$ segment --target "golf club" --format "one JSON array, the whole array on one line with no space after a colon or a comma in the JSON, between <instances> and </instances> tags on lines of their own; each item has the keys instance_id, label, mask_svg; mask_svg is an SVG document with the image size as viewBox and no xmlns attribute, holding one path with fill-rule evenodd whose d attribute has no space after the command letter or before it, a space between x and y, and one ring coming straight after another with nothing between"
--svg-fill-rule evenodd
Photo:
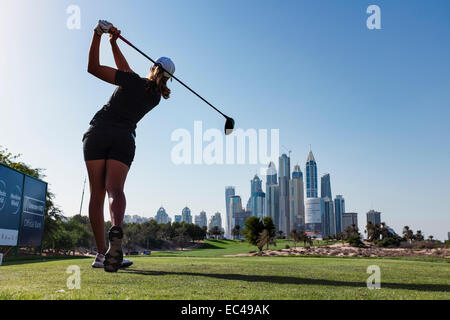
<instances>
[{"instance_id":1,"label":"golf club","mask_svg":"<svg viewBox=\"0 0 450 320\"><path fill-rule=\"evenodd\" d=\"M219 113L224 117L225 117L226 121L224 129L226 135L227 135L231 134L234 128L235 124L235 122L233 118L229 117L223 113L214 106L209 102L197 93L183 82L171 73L169 72L160 65L159 65L164 71L171 75L172 79L173 78L189 90L206 103L216 111ZM133 48L153 63L156 64L156 62L151 58L144 53L121 35L117 36L124 42Z\"/></svg>"}]
</instances>

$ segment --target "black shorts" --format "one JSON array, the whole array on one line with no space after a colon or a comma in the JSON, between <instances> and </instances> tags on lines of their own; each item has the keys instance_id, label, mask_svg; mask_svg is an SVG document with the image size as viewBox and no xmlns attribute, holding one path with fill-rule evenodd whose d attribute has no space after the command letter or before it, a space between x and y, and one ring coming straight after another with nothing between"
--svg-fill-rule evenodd
<instances>
[{"instance_id":1,"label":"black shorts","mask_svg":"<svg viewBox=\"0 0 450 320\"><path fill-rule=\"evenodd\" d=\"M83 142L84 161L107 159L111 159L119 161L130 167L134 159L135 153L135 138L132 132L128 129L113 127L104 127L90 126L88 130L84 135L82 140Z\"/></svg>"}]
</instances>

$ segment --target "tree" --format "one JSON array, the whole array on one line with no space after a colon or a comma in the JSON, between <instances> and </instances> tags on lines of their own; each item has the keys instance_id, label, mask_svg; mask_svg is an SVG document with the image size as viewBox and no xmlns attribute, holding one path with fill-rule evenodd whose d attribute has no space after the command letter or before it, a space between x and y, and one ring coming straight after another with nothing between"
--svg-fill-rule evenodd
<instances>
[{"instance_id":1,"label":"tree","mask_svg":"<svg viewBox=\"0 0 450 320\"><path fill-rule=\"evenodd\" d=\"M232 233L233 239L235 239L235 238L240 236L241 235L240 231L240 227L241 226L237 225L233 228Z\"/></svg>"},{"instance_id":2,"label":"tree","mask_svg":"<svg viewBox=\"0 0 450 320\"><path fill-rule=\"evenodd\" d=\"M403 229L403 238L410 243L414 238L414 234L413 230L408 227L410 226L405 226Z\"/></svg>"},{"instance_id":3,"label":"tree","mask_svg":"<svg viewBox=\"0 0 450 320\"><path fill-rule=\"evenodd\" d=\"M343 232L339 232L336 237L337 240L339 241L339 240L343 242L341 243L344 243L345 237L345 233Z\"/></svg>"},{"instance_id":4,"label":"tree","mask_svg":"<svg viewBox=\"0 0 450 320\"><path fill-rule=\"evenodd\" d=\"M244 228L243 233L244 235L246 240L252 245L257 246L260 252L262 251L262 247L258 242L261 233L264 229L264 225L263 222L257 217L253 216L247 219L244 224Z\"/></svg>"},{"instance_id":5,"label":"tree","mask_svg":"<svg viewBox=\"0 0 450 320\"><path fill-rule=\"evenodd\" d=\"M423 241L424 239L424 235L423 235L421 230L417 230L416 233L416 235L414 237L416 241Z\"/></svg>"},{"instance_id":6,"label":"tree","mask_svg":"<svg viewBox=\"0 0 450 320\"><path fill-rule=\"evenodd\" d=\"M213 228L209 230L208 234L212 237L214 237L216 239L223 234L223 233L218 226L214 226Z\"/></svg>"},{"instance_id":7,"label":"tree","mask_svg":"<svg viewBox=\"0 0 450 320\"><path fill-rule=\"evenodd\" d=\"M429 235L428 239L430 239L428 240L432 242L434 237L433 235Z\"/></svg>"},{"instance_id":8,"label":"tree","mask_svg":"<svg viewBox=\"0 0 450 320\"><path fill-rule=\"evenodd\" d=\"M293 229L290 233L290 236L293 242L293 247L296 247L296 243L298 240L298 235L297 230Z\"/></svg>"},{"instance_id":9,"label":"tree","mask_svg":"<svg viewBox=\"0 0 450 320\"><path fill-rule=\"evenodd\" d=\"M268 230L270 236L274 238L275 238L276 234L276 227L273 221L272 217L264 217L262 221L263 221L264 229Z\"/></svg>"},{"instance_id":10,"label":"tree","mask_svg":"<svg viewBox=\"0 0 450 320\"><path fill-rule=\"evenodd\" d=\"M260 234L258 239L257 242L257 246L258 248L263 248L265 246L267 246L267 250L269 249L269 245L276 245L275 238L270 232L268 229L264 229ZM260 250L261 253L261 249Z\"/></svg>"},{"instance_id":11,"label":"tree","mask_svg":"<svg viewBox=\"0 0 450 320\"><path fill-rule=\"evenodd\" d=\"M281 230L280 229L277 233L278 235L278 239L282 239L284 234L285 233Z\"/></svg>"}]
</instances>

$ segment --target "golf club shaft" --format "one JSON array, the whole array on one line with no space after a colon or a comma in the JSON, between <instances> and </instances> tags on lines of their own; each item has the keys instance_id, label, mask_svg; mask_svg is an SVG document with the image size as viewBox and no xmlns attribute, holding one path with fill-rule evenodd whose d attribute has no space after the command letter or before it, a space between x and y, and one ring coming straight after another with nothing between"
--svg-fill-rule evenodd
<instances>
[{"instance_id":1,"label":"golf club shaft","mask_svg":"<svg viewBox=\"0 0 450 320\"><path fill-rule=\"evenodd\" d=\"M183 82L175 76L163 68L163 70L169 74L177 81L203 101L227 119L230 118L227 116L219 110L209 102L197 93ZM133 48L149 60L155 64L156 64L156 62L135 46L130 42L120 35L118 37L127 44Z\"/></svg>"}]
</instances>

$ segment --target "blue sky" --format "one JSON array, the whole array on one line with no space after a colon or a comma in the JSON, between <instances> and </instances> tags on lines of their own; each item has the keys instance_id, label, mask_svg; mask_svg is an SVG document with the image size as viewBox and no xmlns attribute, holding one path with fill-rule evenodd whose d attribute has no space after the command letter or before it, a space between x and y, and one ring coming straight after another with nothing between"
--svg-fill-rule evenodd
<instances>
[{"instance_id":1,"label":"blue sky","mask_svg":"<svg viewBox=\"0 0 450 320\"><path fill-rule=\"evenodd\" d=\"M3 30L0 62L3 73L0 82L0 144L23 156L23 160L34 166L45 168L50 188L57 196L56 201L68 216L78 212L85 170L82 154L81 137L94 113L106 103L115 87L95 79L85 71L92 30L98 19L108 19L123 31L123 35L152 57L169 56L175 61L178 76L213 103L235 118L239 128L280 129L280 143L292 151L292 165L299 163L303 171L310 143L318 164L319 174L331 173L332 193L345 195L347 211L359 212L360 228L365 222L365 212L372 208L382 212L382 219L398 231L405 225L444 240L450 228L450 110L450 3L446 1L255 1L133 1L40 1L2 0L0 26ZM173 165L169 155L175 143L170 140L171 133L178 128L193 130L194 120L202 120L204 129L223 127L223 121L212 110L177 83L172 82L173 98L163 102L138 125L137 153L126 187L129 214L153 216L162 204L172 217L188 205L195 215L204 209L210 217L216 211L225 212L224 187L233 184L245 203L249 195L250 179L261 167L254 165ZM120 44L132 68L144 77L150 64L136 52ZM382 30L368 30L366 8L373 3L381 7ZM81 8L81 30L70 30L66 27L67 7L73 3ZM101 63L114 66L106 36L101 49Z\"/></svg>"}]
</instances>

